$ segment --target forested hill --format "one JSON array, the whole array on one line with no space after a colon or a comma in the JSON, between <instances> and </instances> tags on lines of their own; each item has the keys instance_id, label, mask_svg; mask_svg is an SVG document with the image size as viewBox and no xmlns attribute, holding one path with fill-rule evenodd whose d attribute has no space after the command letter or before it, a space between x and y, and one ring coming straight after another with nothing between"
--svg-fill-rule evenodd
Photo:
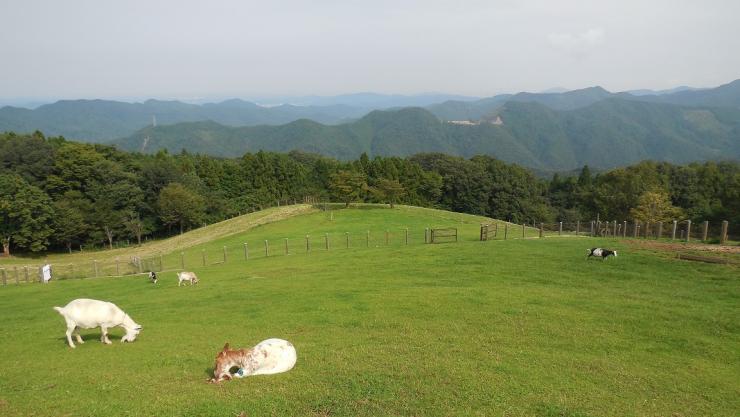
<instances>
[{"instance_id":1,"label":"forested hill","mask_svg":"<svg viewBox=\"0 0 740 417\"><path fill-rule=\"evenodd\" d=\"M221 102L198 105L174 101L148 100L142 103L129 103L105 100L65 100L31 109L8 107L0 108L0 131L32 132L39 130L51 135L59 135L80 140L103 143L116 138L127 136L148 125L152 125L155 117L159 125L197 121L212 120L225 125L236 126L267 124L283 124L303 118L307 118L325 123L337 123L366 114L368 110L344 105L312 106L303 106L283 105L271 107L263 107L251 102L235 99Z\"/></svg>"},{"instance_id":2,"label":"forested hill","mask_svg":"<svg viewBox=\"0 0 740 417\"><path fill-rule=\"evenodd\" d=\"M146 128L131 136L112 142L123 150L154 152L162 148L172 152L188 151L218 156L235 156L260 150L283 152L294 150L313 152L345 160L357 158L363 153L373 156L406 156L423 152L440 152L460 156L487 155L540 170L569 170L588 164L596 167L607 168L632 164L645 159L682 163L699 160L736 159L740 157L740 108L698 108L611 98L571 110L556 110L542 104L532 102L508 101L482 122L459 124L443 122L425 109L411 108L389 111L375 111L355 122L333 126L302 120L279 126L228 127L212 122L187 123Z\"/></svg>"},{"instance_id":3,"label":"forested hill","mask_svg":"<svg viewBox=\"0 0 740 417\"><path fill-rule=\"evenodd\" d=\"M686 88L671 90L666 92L639 91L632 93L625 92L613 93L599 87L593 87L557 93L528 93L524 92L512 95L502 95L471 101L465 101L451 100L428 106L429 110L442 120L478 120L487 116L498 109L506 103L514 101L521 102L533 102L541 104L555 110L572 110L588 106L603 100L616 98L628 100L699 107L727 107L740 108L740 80L736 80L715 88L707 89L694 89Z\"/></svg>"},{"instance_id":4,"label":"forested hill","mask_svg":"<svg viewBox=\"0 0 740 417\"><path fill-rule=\"evenodd\" d=\"M362 156L354 161L342 161L301 152L281 153L261 152L244 154L236 158L216 158L205 155L159 152L153 155L123 152L107 145L73 142L57 137L48 139L39 132L30 135L0 134L0 241L6 250L42 251L48 248L97 247L128 239L138 241L147 235L164 236L284 202L303 201L306 196L315 201L397 203L439 208L520 222L587 221L591 219L636 219L644 223L684 219L713 222L728 220L732 231L740 230L740 163L728 162L679 165L646 161L632 166L592 174L590 167L582 166L576 176L553 175L551 181L538 178L528 169L483 155L467 159L437 153L419 154L407 158ZM382 120L365 120L369 125L380 124ZM372 116L382 119L388 114L378 113ZM391 122L384 127L393 131Z\"/></svg>"}]
</instances>

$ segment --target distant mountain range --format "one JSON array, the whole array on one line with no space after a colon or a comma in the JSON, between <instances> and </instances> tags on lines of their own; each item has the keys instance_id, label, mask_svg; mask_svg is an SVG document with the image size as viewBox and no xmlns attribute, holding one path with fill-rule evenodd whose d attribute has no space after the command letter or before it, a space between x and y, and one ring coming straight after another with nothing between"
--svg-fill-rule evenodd
<instances>
[{"instance_id":1,"label":"distant mountain range","mask_svg":"<svg viewBox=\"0 0 740 417\"><path fill-rule=\"evenodd\" d=\"M355 122L331 126L307 120L301 120L278 126L228 127L212 122L198 122L146 128L126 138L111 142L124 150L152 152L163 148L175 153L184 150L220 156L238 156L244 153L264 150L284 152L295 150L317 153L341 159L353 159L361 154L406 156L423 152L439 152L467 157L479 154L492 155L503 160L546 171L568 170L587 164L603 168L625 165L646 159L664 160L679 163L700 160L736 158L740 157L740 108L698 108L609 97L586 106L571 110L556 110L537 102L507 101L484 121L463 123L442 121L428 110L417 108L372 112Z\"/></svg>"},{"instance_id":2,"label":"distant mountain range","mask_svg":"<svg viewBox=\"0 0 740 417\"><path fill-rule=\"evenodd\" d=\"M303 97L305 105L288 104L265 106L237 99L197 105L179 102L150 100L140 103L93 100L62 101L42 106L34 110L12 107L0 108L0 131L27 132L39 129L48 135L61 135L73 139L115 144L129 150L152 152L164 148L176 153L182 149L221 156L235 156L260 149L276 151L304 150L344 159L355 158L363 152L373 155L408 155L421 152L442 152L463 156L486 154L541 170L567 170L586 164L607 168L649 159L665 160L673 162L740 157L740 79L713 89L676 88L672 91L610 92L600 87L560 92L504 94L482 99L443 95L400 96L365 93L333 97ZM385 111L372 111L386 106L393 108Z\"/></svg>"}]
</instances>

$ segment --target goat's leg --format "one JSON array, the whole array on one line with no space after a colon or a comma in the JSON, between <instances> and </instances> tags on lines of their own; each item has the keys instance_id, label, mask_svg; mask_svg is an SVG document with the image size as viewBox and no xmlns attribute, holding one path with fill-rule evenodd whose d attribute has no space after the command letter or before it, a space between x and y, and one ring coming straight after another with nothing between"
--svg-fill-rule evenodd
<instances>
[{"instance_id":1,"label":"goat's leg","mask_svg":"<svg viewBox=\"0 0 740 417\"><path fill-rule=\"evenodd\" d=\"M107 330L108 330L107 327L101 326L101 342L103 342L105 344L111 344L112 342L108 339Z\"/></svg>"},{"instance_id":2,"label":"goat's leg","mask_svg":"<svg viewBox=\"0 0 740 417\"><path fill-rule=\"evenodd\" d=\"M76 326L73 324L68 323L67 328L66 335L68 343L71 348L75 348L75 346L73 342L71 336Z\"/></svg>"},{"instance_id":3,"label":"goat's leg","mask_svg":"<svg viewBox=\"0 0 740 417\"><path fill-rule=\"evenodd\" d=\"M79 332L79 328L75 328L75 331L72 333L75 335L77 342L77 343L82 344L84 343Z\"/></svg>"}]
</instances>

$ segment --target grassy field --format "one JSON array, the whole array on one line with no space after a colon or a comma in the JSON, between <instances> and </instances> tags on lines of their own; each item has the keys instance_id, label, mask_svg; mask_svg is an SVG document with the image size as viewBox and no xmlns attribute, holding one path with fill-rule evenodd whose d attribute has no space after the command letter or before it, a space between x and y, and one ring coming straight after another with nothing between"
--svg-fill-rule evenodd
<instances>
[{"instance_id":1,"label":"grassy field","mask_svg":"<svg viewBox=\"0 0 740 417\"><path fill-rule=\"evenodd\" d=\"M740 276L738 267L677 261L609 239L558 238L476 242L479 219L440 211L359 209L310 213L194 245L185 255L186 263L202 278L198 286L177 288L174 272L164 272L156 286L140 276L57 281L53 283L0 287L0 320L4 344L0 358L0 416L236 416L243 412L250 416L733 416L740 414ZM206 384L216 354L226 342L247 348L271 336L293 341L298 351L298 365L288 373L247 378L217 385ZM51 307L83 296L113 301L145 327L134 344L118 344L122 330L112 330L113 346L100 344L98 330L82 330L86 343L73 350L66 346L63 320ZM223 246L237 248L245 242L256 248L267 238L276 248L286 236L297 241L288 255L258 256L200 267L202 249L213 259ZM373 235L396 229L395 238L386 247L383 234L368 247L354 240L347 250L338 237L329 251L319 249L323 233L360 235L370 229ZM423 227L454 225L466 231L461 243L423 246ZM586 247L600 245L621 249L618 259L584 261ZM408 246L401 242L399 229L417 230ZM301 250L305 234L317 239L309 255Z\"/></svg>"}]
</instances>

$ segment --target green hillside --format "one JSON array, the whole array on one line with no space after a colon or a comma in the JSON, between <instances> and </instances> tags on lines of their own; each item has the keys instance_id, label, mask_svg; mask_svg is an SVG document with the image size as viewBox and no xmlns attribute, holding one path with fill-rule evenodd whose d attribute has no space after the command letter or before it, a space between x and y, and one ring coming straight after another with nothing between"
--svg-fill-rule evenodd
<instances>
[{"instance_id":1,"label":"green hillside","mask_svg":"<svg viewBox=\"0 0 740 417\"><path fill-rule=\"evenodd\" d=\"M627 165L646 159L682 163L699 160L740 157L740 108L697 108L610 98L573 110L559 111L538 103L514 101L507 102L486 119L492 120L499 115L503 124L495 125L485 121L475 125L461 125L441 122L428 111L416 107L392 111L375 111L355 122L334 126L303 120L280 126L265 126L230 128L210 122L203 122L148 128L113 143L125 150L143 150L151 153L162 148L177 153L182 149L219 156L235 156L259 150L283 152L297 150L318 153L344 160L356 158L362 154L388 156L405 156L425 152L439 152L466 157L483 154L541 170L570 170L587 164L603 168ZM146 149L141 147L148 137Z\"/></svg>"},{"instance_id":2,"label":"green hillside","mask_svg":"<svg viewBox=\"0 0 740 417\"><path fill-rule=\"evenodd\" d=\"M174 271L161 273L158 285L149 284L144 276L54 281L47 285L34 284L0 287L0 313L6 338L0 358L0 412L3 416L116 415L141 416L323 416L450 415L573 416L736 415L738 408L736 351L740 348L736 303L740 290L735 266L690 263L630 246L626 241L572 237L478 242L474 233L480 218L433 210L360 208L309 213L195 244L186 251L185 262L201 278L198 286L177 287ZM246 348L272 336L287 339L297 347L298 360L294 369L284 374L250 377L217 385L207 384L215 356L224 343ZM85 343L72 350L66 345L63 319L52 309L80 296L113 301L144 327L135 343L119 343L122 330L111 329L112 346L100 343L98 329L81 330ZM465 237L458 243L427 245L420 242L421 227L457 225ZM584 261L584 249L595 245L619 249L618 259ZM217 259L222 246L232 247L248 241L253 254L248 261L233 252L224 264ZM280 243L295 236L298 243L285 256ZM368 230L378 237L369 245L354 236ZM300 249L305 235L315 238L309 254ZM267 239L274 249L267 258L257 248ZM406 226L413 233L407 246L399 236ZM333 239L328 251L321 244L325 232ZM343 244L345 231L353 237L349 249ZM207 266L200 266L202 249L206 249ZM383 230L393 232L386 245Z\"/></svg>"}]
</instances>

